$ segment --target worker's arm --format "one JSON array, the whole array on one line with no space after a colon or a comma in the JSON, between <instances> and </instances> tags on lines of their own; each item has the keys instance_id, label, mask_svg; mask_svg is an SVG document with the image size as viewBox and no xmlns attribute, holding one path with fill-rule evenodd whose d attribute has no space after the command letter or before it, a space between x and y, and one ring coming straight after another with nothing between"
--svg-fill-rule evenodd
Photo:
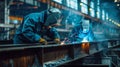
<instances>
[{"instance_id":1,"label":"worker's arm","mask_svg":"<svg viewBox=\"0 0 120 67\"><path fill-rule=\"evenodd\" d=\"M36 33L35 31L36 31L35 27L35 23L32 19L28 18L26 18L22 21L24 21L23 28L22 27L22 32L23 36L25 36L29 41L34 42L39 42L41 37L41 36Z\"/></svg>"},{"instance_id":2,"label":"worker's arm","mask_svg":"<svg viewBox=\"0 0 120 67\"><path fill-rule=\"evenodd\" d=\"M47 37L49 37L57 43L60 44L60 36L58 32L55 28L50 28L47 35L49 36Z\"/></svg>"}]
</instances>

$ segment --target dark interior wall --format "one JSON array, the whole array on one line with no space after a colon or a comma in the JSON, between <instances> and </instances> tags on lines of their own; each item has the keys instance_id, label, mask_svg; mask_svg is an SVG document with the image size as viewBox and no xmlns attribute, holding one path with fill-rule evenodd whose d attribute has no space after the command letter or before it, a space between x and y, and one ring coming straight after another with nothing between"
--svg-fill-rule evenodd
<instances>
[{"instance_id":1,"label":"dark interior wall","mask_svg":"<svg viewBox=\"0 0 120 67\"><path fill-rule=\"evenodd\" d=\"M47 9L48 4L42 3L40 3L40 7L35 8L35 6L25 3L21 4L23 5L14 4L16 5L11 5L10 8L10 16L18 16L22 17L30 13L39 12L40 12Z\"/></svg>"},{"instance_id":2,"label":"dark interior wall","mask_svg":"<svg viewBox=\"0 0 120 67\"><path fill-rule=\"evenodd\" d=\"M0 0L0 23L4 23L5 21L5 0ZM5 28L0 28L0 32L2 32L4 29ZM0 34L0 37L4 36L2 35L4 34ZM0 40L2 39L4 38L0 38Z\"/></svg>"}]
</instances>

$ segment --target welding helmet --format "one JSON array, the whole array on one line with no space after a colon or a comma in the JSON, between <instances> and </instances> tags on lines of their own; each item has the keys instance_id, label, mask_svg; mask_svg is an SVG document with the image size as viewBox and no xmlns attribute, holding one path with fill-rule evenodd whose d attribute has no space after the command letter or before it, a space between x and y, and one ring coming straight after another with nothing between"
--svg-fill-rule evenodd
<instances>
[{"instance_id":1,"label":"welding helmet","mask_svg":"<svg viewBox=\"0 0 120 67\"><path fill-rule=\"evenodd\" d=\"M88 33L89 31L90 25L89 20L84 20L82 21L83 33Z\"/></svg>"},{"instance_id":2,"label":"welding helmet","mask_svg":"<svg viewBox=\"0 0 120 67\"><path fill-rule=\"evenodd\" d=\"M48 10L48 15L46 21L44 25L47 26L56 25L60 25L60 21L59 20L61 16L61 11L59 9L55 8L52 8Z\"/></svg>"}]
</instances>

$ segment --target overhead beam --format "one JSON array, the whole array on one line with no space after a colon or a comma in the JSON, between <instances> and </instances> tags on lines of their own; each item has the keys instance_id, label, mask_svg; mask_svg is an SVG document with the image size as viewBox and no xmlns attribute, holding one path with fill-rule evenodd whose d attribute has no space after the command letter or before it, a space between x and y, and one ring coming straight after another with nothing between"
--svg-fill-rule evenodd
<instances>
[{"instance_id":1,"label":"overhead beam","mask_svg":"<svg viewBox=\"0 0 120 67\"><path fill-rule=\"evenodd\" d=\"M11 28L16 27L16 28L20 25L10 24L6 24L0 23L0 27L3 28ZM61 32L70 32L70 30L57 28L58 31Z\"/></svg>"}]
</instances>

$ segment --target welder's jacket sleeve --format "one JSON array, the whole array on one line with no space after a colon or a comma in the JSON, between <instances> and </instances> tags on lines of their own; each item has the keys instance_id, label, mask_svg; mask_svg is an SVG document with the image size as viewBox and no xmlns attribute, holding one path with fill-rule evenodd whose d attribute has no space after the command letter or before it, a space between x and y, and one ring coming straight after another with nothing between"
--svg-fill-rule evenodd
<instances>
[{"instance_id":1,"label":"welder's jacket sleeve","mask_svg":"<svg viewBox=\"0 0 120 67\"><path fill-rule=\"evenodd\" d=\"M83 33L82 30L83 30L82 26L77 26L73 28L69 35L69 38L71 42L77 42L75 41L80 42L82 41L84 37L87 37L88 41L93 41L94 39L94 34L91 29L90 29L88 33Z\"/></svg>"},{"instance_id":2,"label":"welder's jacket sleeve","mask_svg":"<svg viewBox=\"0 0 120 67\"><path fill-rule=\"evenodd\" d=\"M42 30L43 25L45 21L44 22L45 19L44 12L42 13L33 13L29 15L25 16L22 23L17 30L14 38L14 42L15 44L26 43L38 43L42 35L43 34L45 34L41 32ZM52 33L47 36L51 36L49 35L53 36L53 38L58 37L59 37L57 31L55 31L52 29L47 33Z\"/></svg>"},{"instance_id":3,"label":"welder's jacket sleeve","mask_svg":"<svg viewBox=\"0 0 120 67\"><path fill-rule=\"evenodd\" d=\"M56 38L60 39L60 37L57 30L53 27L54 28L49 29L46 33L47 36L53 40L54 39L58 39Z\"/></svg>"},{"instance_id":4,"label":"welder's jacket sleeve","mask_svg":"<svg viewBox=\"0 0 120 67\"><path fill-rule=\"evenodd\" d=\"M34 42L38 42L41 37L38 33L41 30L41 25L42 23L40 21L37 21L41 19L41 17L39 17L39 16L42 16L40 13L37 13L37 14L31 14L24 17L24 19L23 19L22 23L17 30L14 38L14 42L16 42L16 43L34 43ZM38 16L38 15L40 15ZM39 23L38 23L39 22Z\"/></svg>"},{"instance_id":5,"label":"welder's jacket sleeve","mask_svg":"<svg viewBox=\"0 0 120 67\"><path fill-rule=\"evenodd\" d=\"M77 26L73 28L69 34L69 40L72 42L77 41L79 33L79 30L83 29L80 27L82 26Z\"/></svg>"},{"instance_id":6,"label":"welder's jacket sleeve","mask_svg":"<svg viewBox=\"0 0 120 67\"><path fill-rule=\"evenodd\" d=\"M32 42L36 42L40 40L41 36L37 34L39 33L36 32L36 25L34 21L31 19L29 18L24 21L25 22L22 30L23 37L24 36Z\"/></svg>"}]
</instances>

